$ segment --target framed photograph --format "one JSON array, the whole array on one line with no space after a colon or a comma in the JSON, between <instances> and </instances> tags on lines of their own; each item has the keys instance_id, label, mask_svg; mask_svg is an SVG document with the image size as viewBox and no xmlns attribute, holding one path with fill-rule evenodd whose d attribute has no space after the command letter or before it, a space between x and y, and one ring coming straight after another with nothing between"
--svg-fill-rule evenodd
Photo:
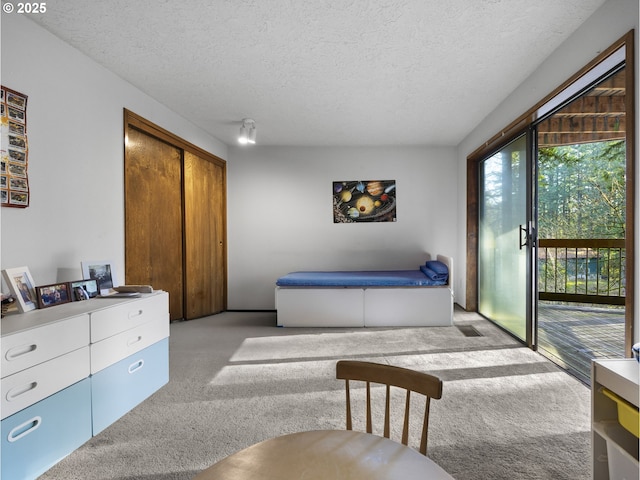
<instances>
[{"instance_id":1,"label":"framed photograph","mask_svg":"<svg viewBox=\"0 0 640 480\"><path fill-rule=\"evenodd\" d=\"M16 297L18 309L22 313L37 309L37 298L35 288L35 284L31 275L27 267L18 267L16 268L6 269L2 271L3 276L15 299Z\"/></svg>"},{"instance_id":2,"label":"framed photograph","mask_svg":"<svg viewBox=\"0 0 640 480\"><path fill-rule=\"evenodd\" d=\"M27 109L26 108L27 98L21 95L16 92L8 91L10 92L6 92L6 101L7 105L23 110Z\"/></svg>"},{"instance_id":3,"label":"framed photograph","mask_svg":"<svg viewBox=\"0 0 640 480\"><path fill-rule=\"evenodd\" d=\"M12 176L19 177L26 177L26 167L22 165L18 165L11 163L10 163L8 167L8 171Z\"/></svg>"},{"instance_id":4,"label":"framed photograph","mask_svg":"<svg viewBox=\"0 0 640 480\"><path fill-rule=\"evenodd\" d=\"M112 261L81 261L83 275L83 279L96 279L100 294L105 294L110 292L108 291L117 285L115 272Z\"/></svg>"},{"instance_id":5,"label":"framed photograph","mask_svg":"<svg viewBox=\"0 0 640 480\"><path fill-rule=\"evenodd\" d=\"M29 195L28 192L17 192L9 191L9 195L8 204L18 206L28 206Z\"/></svg>"},{"instance_id":6,"label":"framed photograph","mask_svg":"<svg viewBox=\"0 0 640 480\"><path fill-rule=\"evenodd\" d=\"M99 292L97 281L96 279L87 279L85 280L81 280L69 282L69 288L71 296L72 301L76 301L87 300L94 297L98 296Z\"/></svg>"},{"instance_id":7,"label":"framed photograph","mask_svg":"<svg viewBox=\"0 0 640 480\"><path fill-rule=\"evenodd\" d=\"M38 308L46 308L70 302L71 298L69 290L69 285L67 282L60 283L35 287L38 305Z\"/></svg>"},{"instance_id":8,"label":"framed photograph","mask_svg":"<svg viewBox=\"0 0 640 480\"><path fill-rule=\"evenodd\" d=\"M26 134L26 130L24 125L16 122L8 122L9 124L9 133L12 134L20 135L24 136Z\"/></svg>"},{"instance_id":9,"label":"framed photograph","mask_svg":"<svg viewBox=\"0 0 640 480\"><path fill-rule=\"evenodd\" d=\"M12 120L22 123L26 123L26 116L25 111L7 106L8 117Z\"/></svg>"},{"instance_id":10,"label":"framed photograph","mask_svg":"<svg viewBox=\"0 0 640 480\"><path fill-rule=\"evenodd\" d=\"M10 177L9 182L9 189L14 191L27 192L28 190L28 184L26 179L22 178L16 178Z\"/></svg>"},{"instance_id":11,"label":"framed photograph","mask_svg":"<svg viewBox=\"0 0 640 480\"><path fill-rule=\"evenodd\" d=\"M11 162L26 165L26 153L9 147L8 149L8 153L9 159Z\"/></svg>"}]
</instances>

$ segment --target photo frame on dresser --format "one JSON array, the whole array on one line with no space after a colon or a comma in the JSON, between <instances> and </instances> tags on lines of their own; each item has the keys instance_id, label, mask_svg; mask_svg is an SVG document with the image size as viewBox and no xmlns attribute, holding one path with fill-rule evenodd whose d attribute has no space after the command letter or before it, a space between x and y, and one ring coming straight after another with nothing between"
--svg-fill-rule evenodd
<instances>
[{"instance_id":1,"label":"photo frame on dresser","mask_svg":"<svg viewBox=\"0 0 640 480\"><path fill-rule=\"evenodd\" d=\"M2 275L16 300L18 309L22 313L37 309L37 297L35 289L35 283L28 268L24 266L2 270Z\"/></svg>"},{"instance_id":2,"label":"photo frame on dresser","mask_svg":"<svg viewBox=\"0 0 640 480\"><path fill-rule=\"evenodd\" d=\"M38 305L38 308L46 308L71 302L69 283L64 282L59 283L35 287Z\"/></svg>"},{"instance_id":3,"label":"photo frame on dresser","mask_svg":"<svg viewBox=\"0 0 640 480\"><path fill-rule=\"evenodd\" d=\"M72 301L78 301L87 300L95 297L99 295L98 283L96 279L84 279L86 280L81 280L69 282L69 284Z\"/></svg>"},{"instance_id":4,"label":"photo frame on dresser","mask_svg":"<svg viewBox=\"0 0 640 480\"><path fill-rule=\"evenodd\" d=\"M84 280L95 279L98 285L98 290L101 295L109 293L114 286L118 286L113 262L106 260L99 260L95 261L82 261L81 264L83 276Z\"/></svg>"}]
</instances>

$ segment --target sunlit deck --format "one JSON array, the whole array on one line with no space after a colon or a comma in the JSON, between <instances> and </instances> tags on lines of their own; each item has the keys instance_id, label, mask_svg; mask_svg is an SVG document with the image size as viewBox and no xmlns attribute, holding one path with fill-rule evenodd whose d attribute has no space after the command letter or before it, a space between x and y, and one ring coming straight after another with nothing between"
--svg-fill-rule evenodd
<instances>
[{"instance_id":1,"label":"sunlit deck","mask_svg":"<svg viewBox=\"0 0 640 480\"><path fill-rule=\"evenodd\" d=\"M539 302L538 311L538 335L539 351L544 355L567 370L585 383L590 384L591 359L610 358L624 358L624 331L625 321L623 308L608 308L591 306L587 307L568 305L551 305L544 302Z\"/></svg>"}]
</instances>

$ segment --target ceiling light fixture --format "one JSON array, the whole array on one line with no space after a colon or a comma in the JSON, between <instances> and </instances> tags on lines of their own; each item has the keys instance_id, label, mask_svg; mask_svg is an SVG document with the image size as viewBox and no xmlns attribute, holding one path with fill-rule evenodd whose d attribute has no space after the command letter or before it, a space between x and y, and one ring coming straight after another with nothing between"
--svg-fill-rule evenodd
<instances>
[{"instance_id":1,"label":"ceiling light fixture","mask_svg":"<svg viewBox=\"0 0 640 480\"><path fill-rule=\"evenodd\" d=\"M256 128L255 121L248 118L242 119L242 124L240 128L240 133L237 141L241 144L256 144Z\"/></svg>"}]
</instances>

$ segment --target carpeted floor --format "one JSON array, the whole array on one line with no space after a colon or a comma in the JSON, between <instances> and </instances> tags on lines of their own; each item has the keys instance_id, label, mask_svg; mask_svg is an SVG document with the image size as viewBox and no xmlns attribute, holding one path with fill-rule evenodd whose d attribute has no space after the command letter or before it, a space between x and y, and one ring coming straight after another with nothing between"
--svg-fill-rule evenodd
<instances>
[{"instance_id":1,"label":"carpeted floor","mask_svg":"<svg viewBox=\"0 0 640 480\"><path fill-rule=\"evenodd\" d=\"M574 480L590 478L590 390L537 353L524 347L493 325L474 314L456 311L454 327L383 329L310 329L276 328L274 313L227 312L213 317L171 324L169 384L50 470L41 479L82 480L186 480L219 459L259 441L281 434L304 430L344 428L344 384L335 379L335 360L356 357L435 373L444 380L443 398L432 403L428 455L459 480L537 479Z\"/></svg>"}]
</instances>

